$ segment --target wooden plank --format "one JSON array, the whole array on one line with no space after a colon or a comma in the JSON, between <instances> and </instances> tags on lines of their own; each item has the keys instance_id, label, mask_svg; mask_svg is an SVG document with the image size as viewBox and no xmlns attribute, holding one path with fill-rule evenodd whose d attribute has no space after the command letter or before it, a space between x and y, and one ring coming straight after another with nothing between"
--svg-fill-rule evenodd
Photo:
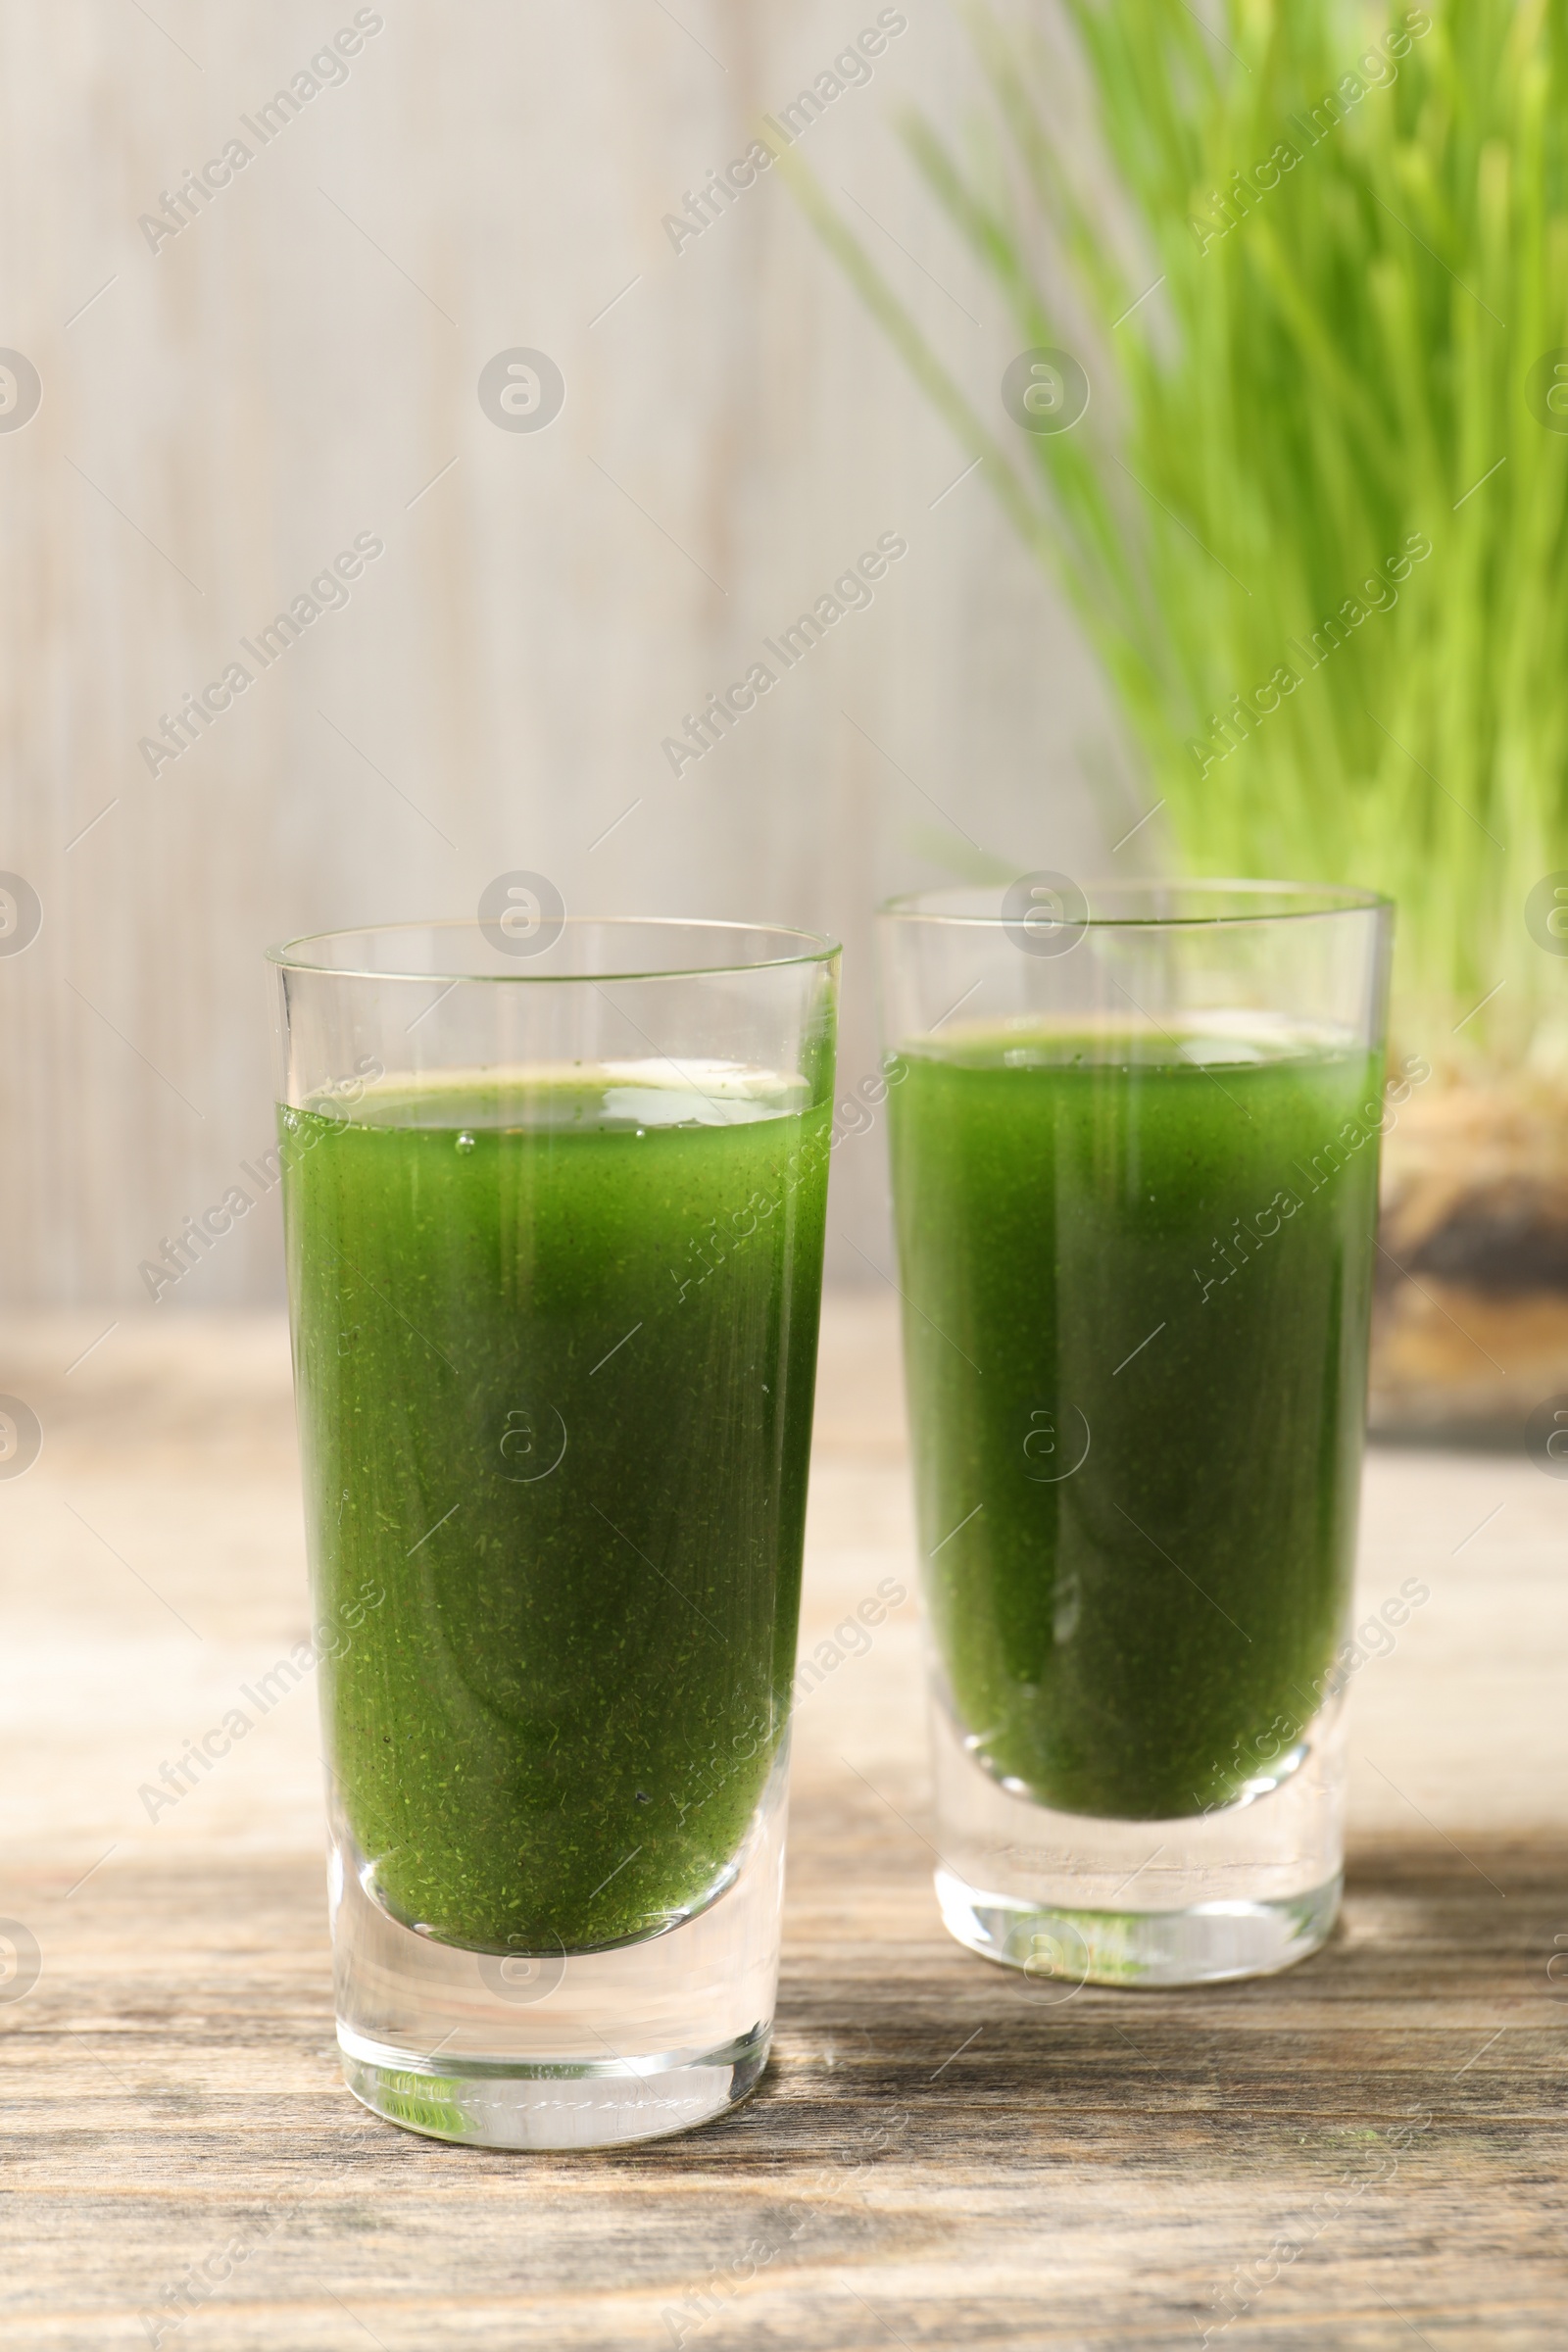
<instances>
[{"instance_id":1,"label":"wooden plank","mask_svg":"<svg viewBox=\"0 0 1568 2352\"><path fill-rule=\"evenodd\" d=\"M1558 2347L1566 2336L1563 1989L1546 1971L1568 1942L1563 1826L1564 1490L1521 1461L1377 1452L1368 1467L1362 1580L1371 1603L1416 1573L1432 1588L1394 1650L1355 1677L1353 1860L1343 1927L1326 1952L1280 1979L1199 1993L1058 1992L970 1959L943 1936L931 1894L915 1603L907 1601L801 1708L777 2056L756 2098L729 2119L683 2139L615 2154L516 2157L425 2143L371 2119L341 2086L332 2040L313 1697L293 1691L200 1789L149 1824L136 1788L307 1622L284 1339L275 1322L123 1326L67 1380L64 1368L110 1317L13 1326L0 1384L29 1396L46 1426L44 1458L0 1493L6 1641L0 1911L37 1936L43 1972L27 1998L0 2006L5 2132L2 2345L99 2351L152 2340L187 2347L659 2346L1162 2346L1208 2339L1232 2347ZM892 1319L883 1300L829 1300L809 1545L806 1640L820 1642L882 1575L914 1581ZM204 2260L230 2273L175 2328L165 2296Z\"/></svg>"}]
</instances>

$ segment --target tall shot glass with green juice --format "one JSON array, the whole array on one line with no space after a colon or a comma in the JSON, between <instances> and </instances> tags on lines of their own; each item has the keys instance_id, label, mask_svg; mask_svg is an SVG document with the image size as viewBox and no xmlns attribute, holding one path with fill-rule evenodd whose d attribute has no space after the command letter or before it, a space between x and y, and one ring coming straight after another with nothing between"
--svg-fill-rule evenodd
<instances>
[{"instance_id":1,"label":"tall shot glass with green juice","mask_svg":"<svg viewBox=\"0 0 1568 2352\"><path fill-rule=\"evenodd\" d=\"M1195 888L1113 895L1037 939L995 908L897 909L884 922L890 1046L906 1075L892 1095L891 1148L915 1489L929 1621L948 1922L976 1948L1029 1965L1035 1936L1052 1944L1052 1967L1121 1980L1247 1973L1321 1940L1338 1895L1338 1653L1353 1570L1376 1231L1379 1133L1387 1118L1382 1031L1386 916L1376 902Z\"/></svg>"},{"instance_id":2,"label":"tall shot glass with green juice","mask_svg":"<svg viewBox=\"0 0 1568 2352\"><path fill-rule=\"evenodd\" d=\"M746 2095L766 2063L777 1971L788 1747L824 1229L838 964L831 943L761 927L559 920L394 927L279 950L285 1228L308 1535L318 1621L340 1629L319 1661L339 2039L349 2084L380 2115L441 2136L502 2146L598 2145L681 2130Z\"/></svg>"}]
</instances>

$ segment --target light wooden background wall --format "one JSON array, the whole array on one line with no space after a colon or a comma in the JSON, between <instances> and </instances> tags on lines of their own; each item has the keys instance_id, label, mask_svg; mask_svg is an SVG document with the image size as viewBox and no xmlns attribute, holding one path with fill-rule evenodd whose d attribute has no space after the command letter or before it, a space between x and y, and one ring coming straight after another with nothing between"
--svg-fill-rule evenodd
<instances>
[{"instance_id":1,"label":"light wooden background wall","mask_svg":"<svg viewBox=\"0 0 1568 2352\"><path fill-rule=\"evenodd\" d=\"M573 909L755 914L836 930L849 947L843 1074L874 1066L867 912L881 893L937 879L977 844L1014 864L1092 869L1102 847L1077 779L1106 727L1073 633L973 479L941 497L962 465L772 175L677 258L661 220L877 15L875 0L381 1L382 30L178 235L152 252L137 220L355 18L351 0L0 0L0 346L24 352L43 379L39 413L0 438L0 863L38 892L44 927L24 953L0 956L0 1279L13 1300L144 1302L137 1262L221 1193L271 1133L263 945L310 929L472 908L486 880L516 866L546 871ZM891 128L899 106L918 101L956 122L976 98L960 36L938 0L903 0L909 26L802 144L956 363L994 387L1013 348L1004 320L916 189ZM908 537L909 557L727 743L676 781L660 752L662 736L887 529ZM387 552L177 762L150 775L136 745L362 531ZM547 432L503 433L480 412L475 383L486 359L517 344L545 349L565 373L566 407ZM271 1206L246 1220L160 1312L280 1295ZM883 1142L872 1135L838 1155L832 1266L852 1278L882 1246Z\"/></svg>"}]
</instances>

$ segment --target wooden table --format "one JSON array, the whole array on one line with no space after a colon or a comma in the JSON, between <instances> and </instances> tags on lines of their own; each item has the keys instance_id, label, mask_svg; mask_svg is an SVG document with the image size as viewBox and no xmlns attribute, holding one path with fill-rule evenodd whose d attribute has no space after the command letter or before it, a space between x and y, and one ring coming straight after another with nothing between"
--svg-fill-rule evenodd
<instances>
[{"instance_id":1,"label":"wooden table","mask_svg":"<svg viewBox=\"0 0 1568 2352\"><path fill-rule=\"evenodd\" d=\"M941 1932L930 1885L917 1631L912 1598L804 1704L799 1725L785 1959L775 2061L753 2102L699 2134L619 2154L514 2157L421 2141L375 2121L341 2086L332 2037L314 1697L307 1687L282 1699L203 1784L151 1822L137 1790L307 1630L286 1343L278 1322L124 1321L68 1374L109 1315L10 1326L0 1375L43 1419L43 1457L0 1492L5 1629L0 1911L36 1938L42 1974L0 2010L4 2090L0 2345L308 2348L490 2346L1178 2346L1208 2339L1232 2347L1559 2347L1568 2341L1568 1856L1565 1845L1568 1490L1522 1460L1377 1452L1368 1467L1362 1579L1370 1605L1418 1575L1432 1597L1354 1682L1352 1859L1343 1927L1328 1950L1284 1978L1194 1994L1082 1990L1070 1999L964 1955ZM804 1639L814 1644L886 1574L913 1587L913 1547L892 1320L884 1300L846 1298L827 1314ZM173 2327L168 2295L203 2262L229 2276Z\"/></svg>"}]
</instances>

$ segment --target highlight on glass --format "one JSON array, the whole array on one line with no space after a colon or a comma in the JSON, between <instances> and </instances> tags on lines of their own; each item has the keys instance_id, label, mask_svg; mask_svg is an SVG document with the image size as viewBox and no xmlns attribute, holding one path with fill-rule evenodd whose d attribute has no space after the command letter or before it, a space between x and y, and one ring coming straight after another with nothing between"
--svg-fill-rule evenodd
<instances>
[{"instance_id":1,"label":"highlight on glass","mask_svg":"<svg viewBox=\"0 0 1568 2352\"><path fill-rule=\"evenodd\" d=\"M894 903L879 922L906 1372L929 1640L942 1910L951 1933L976 1952L1061 1984L1185 1984L1278 1970L1323 1943L1341 1898L1345 1772L1344 1661L1354 1558L1377 1218L1379 1142L1410 1081L1384 1069L1392 907L1358 891L1229 882L1078 888L1067 876L1039 873L1004 891L963 890Z\"/></svg>"},{"instance_id":2,"label":"highlight on glass","mask_svg":"<svg viewBox=\"0 0 1568 2352\"><path fill-rule=\"evenodd\" d=\"M330 1894L339 2037L349 2085L381 2116L431 2135L497 2146L596 2146L700 2124L747 2093L766 2064L777 1972L789 1732L821 1274L839 968L833 943L796 932L714 922L501 920L394 926L301 941L275 951L288 1283L328 1778Z\"/></svg>"}]
</instances>

